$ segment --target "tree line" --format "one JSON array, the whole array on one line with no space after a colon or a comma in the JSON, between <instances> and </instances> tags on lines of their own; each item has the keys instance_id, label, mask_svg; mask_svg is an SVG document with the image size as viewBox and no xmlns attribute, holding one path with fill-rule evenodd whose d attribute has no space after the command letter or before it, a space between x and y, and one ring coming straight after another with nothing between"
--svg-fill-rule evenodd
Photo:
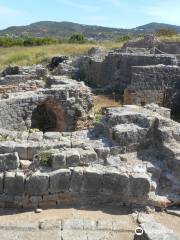
<instances>
[{"instance_id":1,"label":"tree line","mask_svg":"<svg viewBox=\"0 0 180 240\"><path fill-rule=\"evenodd\" d=\"M21 46L26 46L24 47L33 46L38 46L54 44L63 43L84 43L88 41L82 33L76 33L67 38L67 39L47 37L43 38L31 37L0 37L0 47L4 47Z\"/></svg>"}]
</instances>

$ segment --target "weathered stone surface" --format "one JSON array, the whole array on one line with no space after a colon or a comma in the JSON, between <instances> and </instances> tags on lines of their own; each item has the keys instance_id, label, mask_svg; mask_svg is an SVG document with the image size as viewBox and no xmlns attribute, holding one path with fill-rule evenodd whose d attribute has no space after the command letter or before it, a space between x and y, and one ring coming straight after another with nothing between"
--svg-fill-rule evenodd
<instances>
[{"instance_id":1,"label":"weathered stone surface","mask_svg":"<svg viewBox=\"0 0 180 240\"><path fill-rule=\"evenodd\" d=\"M80 155L78 151L73 149L70 151L66 152L66 166L69 167L74 167L79 166L80 162Z\"/></svg>"},{"instance_id":2,"label":"weathered stone surface","mask_svg":"<svg viewBox=\"0 0 180 240\"><path fill-rule=\"evenodd\" d=\"M83 230L84 228L84 223L83 219L66 219L62 221L62 229L65 230Z\"/></svg>"},{"instance_id":3,"label":"weathered stone surface","mask_svg":"<svg viewBox=\"0 0 180 240\"><path fill-rule=\"evenodd\" d=\"M172 209L167 209L166 212L172 215L179 216L180 218L180 209L176 208Z\"/></svg>"},{"instance_id":4,"label":"weathered stone surface","mask_svg":"<svg viewBox=\"0 0 180 240\"><path fill-rule=\"evenodd\" d=\"M171 65L175 64L176 58L172 56L159 54L157 55L151 54L137 53L129 54L131 53L126 53L110 52L106 57L101 59L97 59L92 57L83 57L79 63L81 80L85 81L92 85L105 88L114 89L117 87L118 89L123 90L130 84L131 78L132 66L140 66L155 65L162 64L167 65Z\"/></svg>"},{"instance_id":5,"label":"weathered stone surface","mask_svg":"<svg viewBox=\"0 0 180 240\"><path fill-rule=\"evenodd\" d=\"M130 184L129 177L126 173L122 173L114 169L113 170L109 169L104 173L103 182L103 188L105 192L109 194L113 194L118 196L123 199L124 198L128 199L130 192Z\"/></svg>"},{"instance_id":6,"label":"weathered stone surface","mask_svg":"<svg viewBox=\"0 0 180 240\"><path fill-rule=\"evenodd\" d=\"M137 173L130 176L130 191L132 195L132 197L139 198L146 198L148 193L150 192L151 188L150 181L148 175L139 173Z\"/></svg>"},{"instance_id":7,"label":"weathered stone surface","mask_svg":"<svg viewBox=\"0 0 180 240\"><path fill-rule=\"evenodd\" d=\"M96 152L92 149L82 150L84 149L80 150L80 164L83 165L88 165L94 163L92 162L97 162L98 159L97 156Z\"/></svg>"},{"instance_id":8,"label":"weathered stone surface","mask_svg":"<svg viewBox=\"0 0 180 240\"><path fill-rule=\"evenodd\" d=\"M64 152L60 152L62 153L53 154L51 157L51 162L52 170L57 170L62 168L66 168L66 156Z\"/></svg>"},{"instance_id":9,"label":"weathered stone surface","mask_svg":"<svg viewBox=\"0 0 180 240\"><path fill-rule=\"evenodd\" d=\"M179 240L180 238L171 230L160 224L156 222L148 222L140 225L144 231L145 233L146 238L144 239L154 240L158 239L167 240Z\"/></svg>"},{"instance_id":10,"label":"weathered stone surface","mask_svg":"<svg viewBox=\"0 0 180 240\"><path fill-rule=\"evenodd\" d=\"M26 179L25 186L25 193L31 195L44 195L48 193L49 183L49 175L45 173L38 172L34 174Z\"/></svg>"},{"instance_id":11,"label":"weathered stone surface","mask_svg":"<svg viewBox=\"0 0 180 240\"><path fill-rule=\"evenodd\" d=\"M17 195L19 194L23 194L24 192L24 185L25 177L23 173L21 172L16 172L18 173L12 172L7 172L5 173L4 184L4 189L5 193L10 194L10 195L13 194Z\"/></svg>"},{"instance_id":12,"label":"weathered stone surface","mask_svg":"<svg viewBox=\"0 0 180 240\"><path fill-rule=\"evenodd\" d=\"M33 133L29 134L29 135L28 139L34 141L41 141L43 138L43 133L41 132L35 132L37 133Z\"/></svg>"},{"instance_id":13,"label":"weathered stone surface","mask_svg":"<svg viewBox=\"0 0 180 240\"><path fill-rule=\"evenodd\" d=\"M102 191L103 174L103 171L102 171L94 168L88 167L90 168L86 168L84 172L84 180L83 191L89 193L98 193Z\"/></svg>"},{"instance_id":14,"label":"weathered stone surface","mask_svg":"<svg viewBox=\"0 0 180 240\"><path fill-rule=\"evenodd\" d=\"M155 103L162 106L169 107L172 109L178 108L179 104L177 100L180 95L180 83L179 85L180 68L177 66L155 65L150 66L140 66L132 67L132 75L131 82L128 86L125 92L124 99L124 104L131 104L144 105L150 103ZM170 117L170 112L169 115Z\"/></svg>"},{"instance_id":15,"label":"weathered stone surface","mask_svg":"<svg viewBox=\"0 0 180 240\"><path fill-rule=\"evenodd\" d=\"M44 134L44 138L46 139L55 140L60 140L61 136L61 133L57 132L47 132Z\"/></svg>"},{"instance_id":16,"label":"weathered stone surface","mask_svg":"<svg viewBox=\"0 0 180 240\"><path fill-rule=\"evenodd\" d=\"M77 167L73 169L72 174L71 181L70 190L74 192L80 192L82 191L83 179L83 175L84 171L83 167Z\"/></svg>"},{"instance_id":17,"label":"weathered stone surface","mask_svg":"<svg viewBox=\"0 0 180 240\"><path fill-rule=\"evenodd\" d=\"M10 170L14 170L18 168L20 163L19 161L19 157L17 152L14 153L0 154L0 171Z\"/></svg>"},{"instance_id":18,"label":"weathered stone surface","mask_svg":"<svg viewBox=\"0 0 180 240\"><path fill-rule=\"evenodd\" d=\"M68 191L70 187L70 181L71 175L71 171L67 169L61 169L50 173L50 192L53 193L57 193L65 191Z\"/></svg>"},{"instance_id":19,"label":"weathered stone surface","mask_svg":"<svg viewBox=\"0 0 180 240\"><path fill-rule=\"evenodd\" d=\"M42 230L48 230L61 229L62 226L60 225L62 225L61 220L46 220L39 222L39 228Z\"/></svg>"},{"instance_id":20,"label":"weathered stone surface","mask_svg":"<svg viewBox=\"0 0 180 240\"><path fill-rule=\"evenodd\" d=\"M21 222L13 221L9 221L3 222L2 220L0 224L0 228L1 230L12 231L37 231L38 229L38 223L36 222L32 223L34 222L19 221Z\"/></svg>"},{"instance_id":21,"label":"weathered stone surface","mask_svg":"<svg viewBox=\"0 0 180 240\"><path fill-rule=\"evenodd\" d=\"M19 92L13 96L13 92L9 94L9 98L2 101L0 101L0 106L2 110L0 113L0 127L11 130L23 131L29 129L38 129L42 131L47 131L51 132L44 135L45 138L55 139L59 140L60 133L51 133L54 131L72 131L76 129L82 128L82 129L86 128L92 124L92 119L89 118L90 113L93 106L92 102L93 102L92 94L89 88L82 83L77 82L64 77L51 77L52 80L54 78L62 82L59 84L51 85L50 88L41 88L33 89L37 91L25 91ZM30 133L32 139L37 138L35 136L33 137ZM42 111L45 115L43 116ZM15 77L18 78L18 75ZM78 102L75 100L78 99Z\"/></svg>"}]
</instances>

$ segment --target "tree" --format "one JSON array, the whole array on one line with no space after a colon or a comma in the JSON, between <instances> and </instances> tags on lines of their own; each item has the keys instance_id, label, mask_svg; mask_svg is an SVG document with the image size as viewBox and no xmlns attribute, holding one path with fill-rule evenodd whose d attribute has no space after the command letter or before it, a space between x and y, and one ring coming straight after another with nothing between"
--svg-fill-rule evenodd
<instances>
[{"instance_id":1,"label":"tree","mask_svg":"<svg viewBox=\"0 0 180 240\"><path fill-rule=\"evenodd\" d=\"M85 36L81 33L74 33L69 39L69 43L84 43L85 41Z\"/></svg>"}]
</instances>

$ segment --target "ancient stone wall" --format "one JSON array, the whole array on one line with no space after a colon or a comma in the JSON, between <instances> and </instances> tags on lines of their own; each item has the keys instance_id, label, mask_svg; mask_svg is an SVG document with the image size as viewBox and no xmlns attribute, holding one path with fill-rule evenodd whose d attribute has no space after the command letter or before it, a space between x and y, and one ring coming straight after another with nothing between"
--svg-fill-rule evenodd
<instances>
[{"instance_id":1,"label":"ancient stone wall","mask_svg":"<svg viewBox=\"0 0 180 240\"><path fill-rule=\"evenodd\" d=\"M98 60L91 57L83 57L79 63L81 80L85 81L87 83L92 86L100 87L104 88L124 90L130 83L131 81L132 70L132 66L137 66L156 65L158 64L171 65L175 64L176 58L172 56L168 55L164 55L140 54L134 54L120 53L112 52L107 55L104 60L103 58Z\"/></svg>"},{"instance_id":2,"label":"ancient stone wall","mask_svg":"<svg viewBox=\"0 0 180 240\"><path fill-rule=\"evenodd\" d=\"M8 99L2 99L0 102L0 127L13 130L14 129L19 131L24 130L31 128L38 128L41 124L42 121L45 129L47 124L47 129L61 131L72 131L79 128L88 127L88 122L92 122L89 115L91 111L93 99L90 90L83 84L74 82L70 80L65 82L61 82L62 84L51 86L53 87L33 92L24 92L16 94L16 93L9 94ZM40 108L43 104L44 109ZM45 111L47 116L43 115L44 113ZM55 126L51 128L51 125Z\"/></svg>"},{"instance_id":3,"label":"ancient stone wall","mask_svg":"<svg viewBox=\"0 0 180 240\"><path fill-rule=\"evenodd\" d=\"M66 204L91 203L112 204L141 205L163 206L168 202L179 201L179 196L175 196L179 191L179 181L180 177L179 172L180 168L179 157L179 141L180 139L179 124L166 117L169 111L168 109L160 108L155 104L144 107L132 106L125 106L121 108L113 108L107 109L107 114L101 123L102 129L99 135L96 128L94 129L69 133L49 132L37 132L31 133L27 132L9 131L0 129L0 203L1 207L47 207ZM168 195L168 199L164 196Z\"/></svg>"},{"instance_id":4,"label":"ancient stone wall","mask_svg":"<svg viewBox=\"0 0 180 240\"><path fill-rule=\"evenodd\" d=\"M91 167L87 168L79 167L78 168L62 169L47 173L38 172L29 177L25 176L23 172L5 172L0 174L0 202L1 206L24 207L24 208L35 207L53 206L67 204L87 203L91 204L96 201L96 204L101 203L116 202L129 204L134 202L134 205L139 199L139 204L143 204L147 200L150 189L150 183L146 175L138 174L127 174L115 169L101 168L99 169ZM136 186L136 182L140 186L144 186L139 189Z\"/></svg>"},{"instance_id":5,"label":"ancient stone wall","mask_svg":"<svg viewBox=\"0 0 180 240\"><path fill-rule=\"evenodd\" d=\"M180 68L177 66L169 66L159 65L157 66L132 67L132 78L131 83L125 91L124 96L124 103L127 104L137 104L137 105L150 103L154 102L162 106L167 106L172 108L174 104L176 105L174 99L173 101L173 97L180 93Z\"/></svg>"},{"instance_id":6,"label":"ancient stone wall","mask_svg":"<svg viewBox=\"0 0 180 240\"><path fill-rule=\"evenodd\" d=\"M170 54L180 54L180 42L162 42L160 43L159 43L157 47L160 51ZM158 54L158 51L157 52Z\"/></svg>"}]
</instances>

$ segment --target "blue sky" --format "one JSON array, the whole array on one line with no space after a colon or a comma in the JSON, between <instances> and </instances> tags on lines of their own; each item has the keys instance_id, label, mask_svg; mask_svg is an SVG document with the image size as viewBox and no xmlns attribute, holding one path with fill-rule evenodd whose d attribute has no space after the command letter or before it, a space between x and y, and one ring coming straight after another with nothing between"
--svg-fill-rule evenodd
<instances>
[{"instance_id":1,"label":"blue sky","mask_svg":"<svg viewBox=\"0 0 180 240\"><path fill-rule=\"evenodd\" d=\"M69 21L86 24L107 26L114 27L131 28L151 22L159 22L180 25L180 0L0 0L0 29L2 29L13 25L25 25L33 22L46 20L55 21Z\"/></svg>"}]
</instances>

